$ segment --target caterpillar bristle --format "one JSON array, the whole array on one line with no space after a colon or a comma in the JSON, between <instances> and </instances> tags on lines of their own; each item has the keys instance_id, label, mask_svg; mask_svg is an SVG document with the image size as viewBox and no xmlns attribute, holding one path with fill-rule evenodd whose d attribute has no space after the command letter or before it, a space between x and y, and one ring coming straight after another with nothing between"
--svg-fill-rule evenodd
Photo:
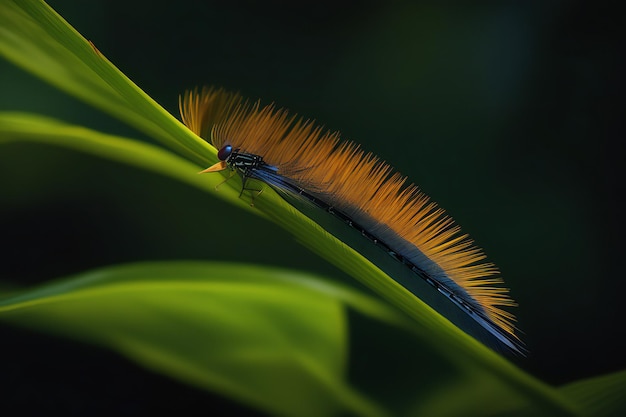
<instances>
[{"instance_id":1,"label":"caterpillar bristle","mask_svg":"<svg viewBox=\"0 0 626 417\"><path fill-rule=\"evenodd\" d=\"M341 139L338 132L325 131L313 121L300 118L270 104L262 106L259 101L249 102L238 95L219 89L208 88L200 91L188 91L180 99L182 121L196 134L210 141L218 150L228 144L245 154L261 155L266 163L277 168L279 174L329 200L332 206L360 219L370 219L373 230L390 231L416 248L438 267L444 274L461 288L482 308L489 319L516 340L514 315L505 309L517 305L509 296L496 266L485 260L486 256L447 214L432 201L415 185L373 154L364 151L355 143Z\"/></svg>"}]
</instances>

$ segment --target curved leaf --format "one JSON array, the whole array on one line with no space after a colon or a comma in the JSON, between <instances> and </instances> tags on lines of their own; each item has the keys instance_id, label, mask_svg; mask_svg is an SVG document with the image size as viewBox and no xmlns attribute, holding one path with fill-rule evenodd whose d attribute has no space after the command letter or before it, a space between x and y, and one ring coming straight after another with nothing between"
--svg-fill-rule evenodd
<instances>
[{"instance_id":1,"label":"curved leaf","mask_svg":"<svg viewBox=\"0 0 626 417\"><path fill-rule=\"evenodd\" d=\"M585 413L585 415L600 417L622 416L626 415L626 371L618 372L571 383L558 389L565 396L569 397L573 403L578 404Z\"/></svg>"},{"instance_id":2,"label":"curved leaf","mask_svg":"<svg viewBox=\"0 0 626 417\"><path fill-rule=\"evenodd\" d=\"M98 132L84 127L68 124L50 117L18 112L0 112L0 142L30 142L66 148L85 153L113 160L163 175L182 182L205 191L211 192L218 197L225 198L230 202L244 209L251 209L250 205L244 201L233 196L229 193L225 192L216 193L214 188L224 180L219 176L196 175L201 167L157 146L134 140ZM253 210L256 214L260 214L257 210Z\"/></svg>"},{"instance_id":3,"label":"curved leaf","mask_svg":"<svg viewBox=\"0 0 626 417\"><path fill-rule=\"evenodd\" d=\"M275 414L294 416L333 415L342 410L361 415L384 415L380 409L346 384L347 329L344 306L349 305L363 311L384 312L379 318L386 320L394 314L374 301L306 275L277 269L216 263L171 262L128 265L98 270L20 293L0 301L0 319L12 323L64 335L113 348L144 365L200 387L220 392Z\"/></svg>"},{"instance_id":4,"label":"curved leaf","mask_svg":"<svg viewBox=\"0 0 626 417\"><path fill-rule=\"evenodd\" d=\"M198 163L206 163L216 153L213 148L195 135L151 98L114 66L96 47L83 37L42 0L0 0L0 54L21 67L63 90L109 113L146 133Z\"/></svg>"}]
</instances>

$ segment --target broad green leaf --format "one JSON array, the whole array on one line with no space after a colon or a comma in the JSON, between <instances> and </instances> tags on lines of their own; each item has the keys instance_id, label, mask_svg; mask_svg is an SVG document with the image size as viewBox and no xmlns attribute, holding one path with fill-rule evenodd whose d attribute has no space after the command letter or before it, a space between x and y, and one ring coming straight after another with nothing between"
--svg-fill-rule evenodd
<instances>
[{"instance_id":1,"label":"broad green leaf","mask_svg":"<svg viewBox=\"0 0 626 417\"><path fill-rule=\"evenodd\" d=\"M389 310L372 300L304 274L277 269L216 263L172 262L136 264L102 269L13 295L0 301L0 320L71 337L115 349L147 367L160 371L202 388L214 390L277 415L302 416L333 415L341 410L360 415L384 415L380 409L346 384L347 336L345 307L350 306L386 320L394 315Z\"/></svg>"},{"instance_id":2,"label":"broad green leaf","mask_svg":"<svg viewBox=\"0 0 626 417\"><path fill-rule=\"evenodd\" d=\"M558 389L565 396L571 399L572 403L578 404L580 408L584 411L585 415L597 417L616 417L626 415L626 371L621 371L616 373L588 379L571 383Z\"/></svg>"}]
</instances>

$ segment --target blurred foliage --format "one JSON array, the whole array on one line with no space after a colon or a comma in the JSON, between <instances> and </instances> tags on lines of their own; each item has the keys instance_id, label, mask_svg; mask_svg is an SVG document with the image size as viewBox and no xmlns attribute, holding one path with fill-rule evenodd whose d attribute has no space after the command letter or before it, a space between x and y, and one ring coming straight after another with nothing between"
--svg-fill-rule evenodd
<instances>
[{"instance_id":1,"label":"blurred foliage","mask_svg":"<svg viewBox=\"0 0 626 417\"><path fill-rule=\"evenodd\" d=\"M203 388L217 391L278 415L308 416L333 415L344 409L360 415L382 415L373 404L347 386L345 380L347 344L344 304L351 304L372 317L387 320L394 315L370 300L292 272L248 266L211 263L172 262L138 264L95 271L18 295L0 302L4 320L48 332L64 335L112 348L149 367Z\"/></svg>"}]
</instances>

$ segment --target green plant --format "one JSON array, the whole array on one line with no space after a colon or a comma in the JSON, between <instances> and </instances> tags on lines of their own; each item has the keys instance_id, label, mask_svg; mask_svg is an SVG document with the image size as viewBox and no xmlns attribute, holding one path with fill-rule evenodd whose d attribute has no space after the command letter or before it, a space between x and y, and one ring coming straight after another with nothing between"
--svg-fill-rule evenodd
<instances>
[{"instance_id":1,"label":"green plant","mask_svg":"<svg viewBox=\"0 0 626 417\"><path fill-rule=\"evenodd\" d=\"M124 121L162 144L166 148L101 133L34 114L4 113L0 116L0 143L31 142L71 149L147 170L194 187L276 223L294 235L301 242L383 296L386 303L301 273L250 266L187 262L148 263L102 269L33 289L8 294L0 303L0 318L6 322L64 335L113 348L144 365L194 385L218 391L271 413L286 415L329 415L345 411L359 415L454 415L513 414L544 415L609 414L620 408L619 388L624 384L623 373L559 391L533 378L451 325L388 277L352 248L339 241L267 189L255 202L254 208L238 196L241 183L233 179L215 190L222 177L195 175L198 170L216 161L215 150L187 129L126 77L97 50L42 1L0 1L0 53L19 66L63 90ZM399 330L414 343L418 364L432 366L415 385L416 393L399 400L393 396L366 392L351 385L346 376L348 332L347 308ZM598 390L614 392L608 400L590 394L579 403L571 394L582 388L589 393Z\"/></svg>"}]
</instances>

